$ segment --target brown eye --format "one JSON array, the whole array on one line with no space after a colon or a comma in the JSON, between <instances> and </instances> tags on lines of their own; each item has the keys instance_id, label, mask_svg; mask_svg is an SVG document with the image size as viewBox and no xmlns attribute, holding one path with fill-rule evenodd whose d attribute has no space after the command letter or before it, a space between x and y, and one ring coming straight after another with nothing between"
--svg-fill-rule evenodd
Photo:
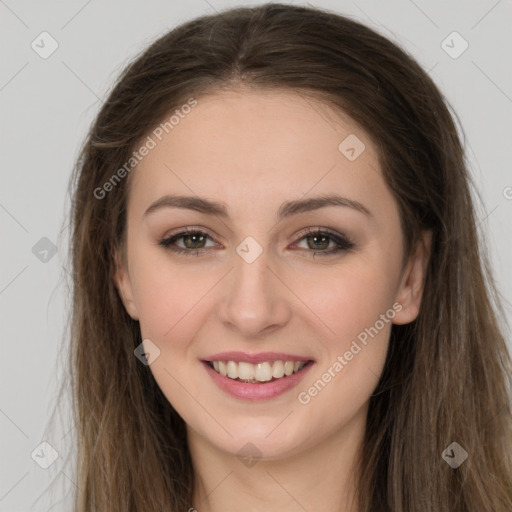
<instances>
[{"instance_id":1,"label":"brown eye","mask_svg":"<svg viewBox=\"0 0 512 512\"><path fill-rule=\"evenodd\" d=\"M309 252L313 252L313 256L318 255L327 256L351 249L356 246L348 238L340 234L336 234L318 229L306 231L305 235L300 239L299 244L304 240L306 247L299 247Z\"/></svg>"},{"instance_id":2,"label":"brown eye","mask_svg":"<svg viewBox=\"0 0 512 512\"><path fill-rule=\"evenodd\" d=\"M331 237L323 235L308 235L306 238L308 245L310 249L316 249L323 250L327 249L331 241Z\"/></svg>"},{"instance_id":3,"label":"brown eye","mask_svg":"<svg viewBox=\"0 0 512 512\"><path fill-rule=\"evenodd\" d=\"M206 239L207 238L203 235L198 233L196 234L188 234L181 237L183 239L185 247L191 249L203 248L203 245Z\"/></svg>"},{"instance_id":4,"label":"brown eye","mask_svg":"<svg viewBox=\"0 0 512 512\"><path fill-rule=\"evenodd\" d=\"M185 254L197 255L202 252L207 247L206 243L211 238L207 233L197 230L188 230L173 235L160 241L158 244L176 253Z\"/></svg>"}]
</instances>

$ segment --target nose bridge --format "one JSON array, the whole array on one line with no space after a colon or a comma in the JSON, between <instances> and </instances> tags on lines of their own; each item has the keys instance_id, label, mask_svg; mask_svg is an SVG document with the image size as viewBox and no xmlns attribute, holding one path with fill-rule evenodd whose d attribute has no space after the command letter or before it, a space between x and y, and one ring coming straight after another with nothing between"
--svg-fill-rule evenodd
<instances>
[{"instance_id":1,"label":"nose bridge","mask_svg":"<svg viewBox=\"0 0 512 512\"><path fill-rule=\"evenodd\" d=\"M253 237L247 237L237 246L233 256L233 271L225 293L221 315L222 320L232 328L247 336L254 336L271 327L275 328L286 323L289 317L289 311L280 281L276 278L268 267L272 264L269 250L260 245Z\"/></svg>"}]
</instances>

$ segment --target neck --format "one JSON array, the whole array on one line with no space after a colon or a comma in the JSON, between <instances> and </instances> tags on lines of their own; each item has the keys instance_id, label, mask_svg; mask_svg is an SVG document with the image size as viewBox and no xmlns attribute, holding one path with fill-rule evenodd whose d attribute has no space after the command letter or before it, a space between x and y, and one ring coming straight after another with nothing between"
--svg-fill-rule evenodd
<instances>
[{"instance_id":1,"label":"neck","mask_svg":"<svg viewBox=\"0 0 512 512\"><path fill-rule=\"evenodd\" d=\"M291 454L272 459L266 458L241 458L216 447L211 442L188 427L188 439L195 475L195 481L192 508L200 512L235 512L242 508L246 510L271 512L315 510L315 512L357 512L356 495L356 467L364 433L367 410L364 406L350 422L317 444L305 450L296 450Z\"/></svg>"}]
</instances>

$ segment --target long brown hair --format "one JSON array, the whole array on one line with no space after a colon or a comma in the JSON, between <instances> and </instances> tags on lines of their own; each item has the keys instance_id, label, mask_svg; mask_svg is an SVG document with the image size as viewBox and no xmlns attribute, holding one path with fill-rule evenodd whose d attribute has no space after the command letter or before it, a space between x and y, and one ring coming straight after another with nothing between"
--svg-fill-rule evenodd
<instances>
[{"instance_id":1,"label":"long brown hair","mask_svg":"<svg viewBox=\"0 0 512 512\"><path fill-rule=\"evenodd\" d=\"M279 4L267 4L256 7L232 9L186 22L159 38L124 70L103 105L83 145L71 183L73 188L71 253L73 285L70 363L78 445L76 511L186 511L192 504L193 475L184 422L163 395L148 368L133 355L141 340L139 324L126 313L114 284L113 247L123 248L129 178L137 168L124 167L149 132L187 101L224 89L289 89L320 100L359 123L378 147L379 161L385 179L399 206L408 255L423 230L432 230L432 249L420 313L414 323L393 327L385 367L376 390L371 398L358 476L358 498L361 512L510 512L512 508L512 418L510 398L512 366L498 314L500 310L486 255L478 236L471 184L463 148L447 102L426 72L405 51L375 31L351 19L326 10ZM455 441L468 453L468 458L455 470L442 458L442 452Z\"/></svg>"}]
</instances>

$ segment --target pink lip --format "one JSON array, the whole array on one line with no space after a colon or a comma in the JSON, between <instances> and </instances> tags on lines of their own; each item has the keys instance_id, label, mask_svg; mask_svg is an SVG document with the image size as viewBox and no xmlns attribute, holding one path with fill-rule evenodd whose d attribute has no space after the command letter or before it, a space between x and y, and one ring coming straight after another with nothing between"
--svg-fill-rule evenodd
<instances>
[{"instance_id":1,"label":"pink lip","mask_svg":"<svg viewBox=\"0 0 512 512\"><path fill-rule=\"evenodd\" d=\"M303 367L300 371L291 375L272 381L261 383L246 383L234 380L217 373L207 362L202 361L204 367L214 382L226 393L236 398L251 401L260 401L272 399L284 393L297 385L311 368L314 363L312 362ZM232 355L224 359L225 354L220 354L221 358L212 360L239 360L244 361L244 359L231 358L233 353L228 353ZM302 358L296 359L295 356L286 356L291 360L309 360ZM267 361L273 360L275 356L275 354L270 358L264 359ZM259 359L263 354L258 354ZM277 356L275 359L282 359Z\"/></svg>"},{"instance_id":2,"label":"pink lip","mask_svg":"<svg viewBox=\"0 0 512 512\"><path fill-rule=\"evenodd\" d=\"M254 364L269 361L274 361L278 360L285 361L309 361L313 358L304 357L290 354L270 352L254 353L253 354L236 351L229 351L220 353L204 358L203 361L225 361L246 362Z\"/></svg>"}]
</instances>

